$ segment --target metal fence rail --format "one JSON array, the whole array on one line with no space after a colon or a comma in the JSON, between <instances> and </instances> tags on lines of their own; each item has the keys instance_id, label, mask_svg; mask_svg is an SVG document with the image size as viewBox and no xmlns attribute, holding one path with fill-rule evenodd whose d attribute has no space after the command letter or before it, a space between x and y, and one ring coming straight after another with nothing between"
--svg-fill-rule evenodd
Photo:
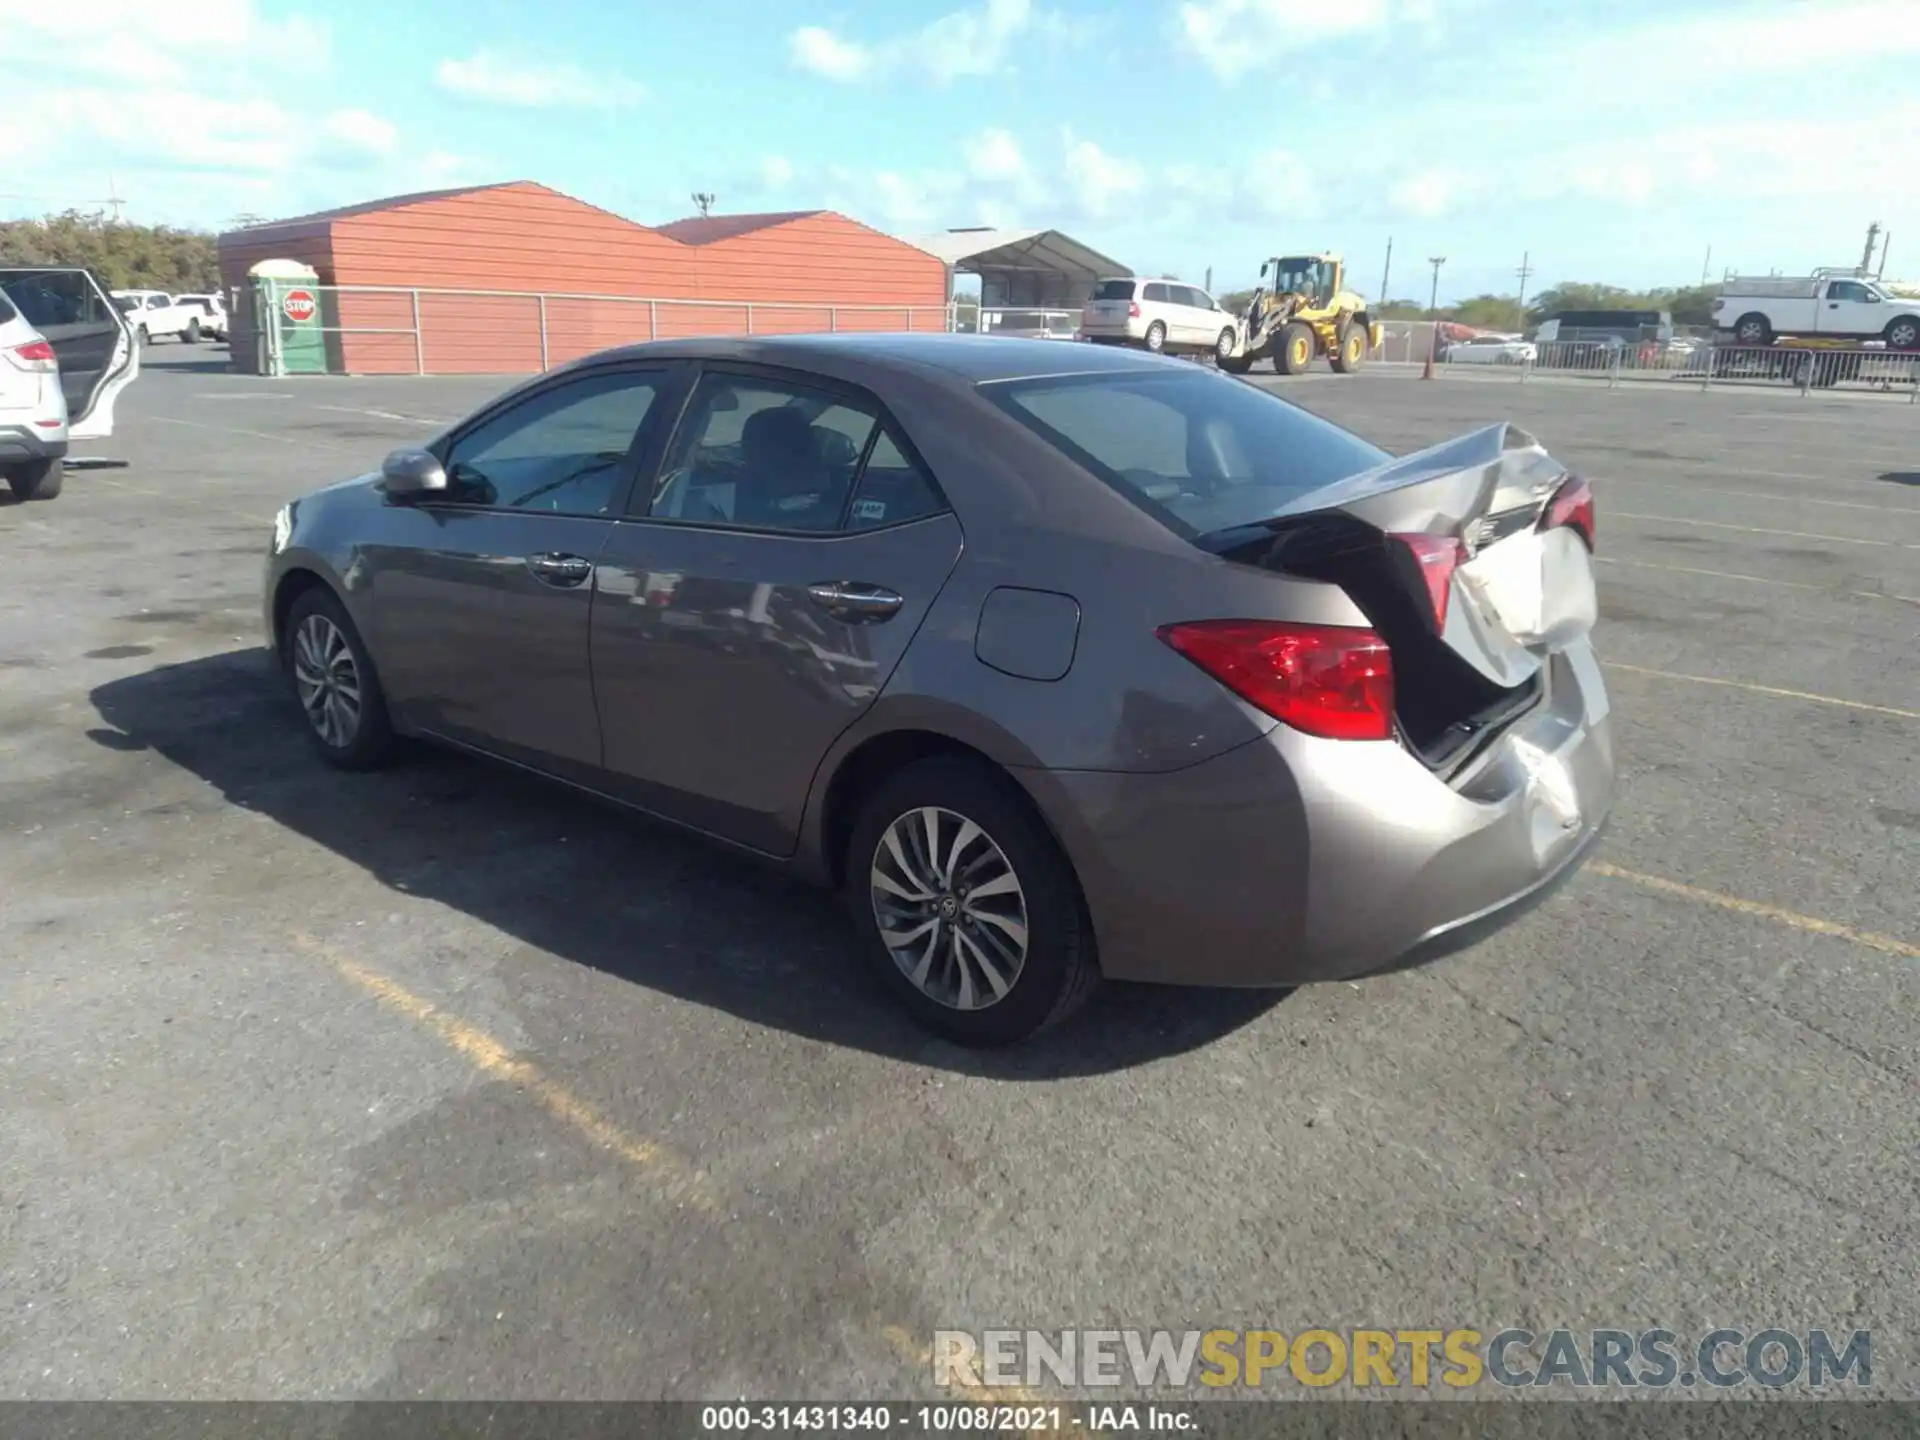
<instances>
[{"instance_id":1,"label":"metal fence rail","mask_svg":"<svg viewBox=\"0 0 1920 1440\"><path fill-rule=\"evenodd\" d=\"M712 336L849 332L950 331L954 326L954 306L935 306L704 300L684 298L385 286L328 286L279 281L262 307L253 291L244 292L231 320L233 355L252 357L261 373L285 373L293 318L285 315L279 300L296 289L314 297L317 324L306 325L324 336L328 373L389 374L525 373L545 370L606 348L655 340Z\"/></svg>"}]
</instances>

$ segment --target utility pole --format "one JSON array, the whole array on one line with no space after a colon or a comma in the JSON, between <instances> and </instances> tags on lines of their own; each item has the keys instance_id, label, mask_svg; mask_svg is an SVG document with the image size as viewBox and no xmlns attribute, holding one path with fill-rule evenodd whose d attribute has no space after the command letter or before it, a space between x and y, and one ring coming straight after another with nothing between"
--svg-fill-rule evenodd
<instances>
[{"instance_id":1,"label":"utility pole","mask_svg":"<svg viewBox=\"0 0 1920 1440\"><path fill-rule=\"evenodd\" d=\"M708 216L717 197L711 192L696 192L690 197L698 208L699 214L703 217Z\"/></svg>"},{"instance_id":2,"label":"utility pole","mask_svg":"<svg viewBox=\"0 0 1920 1440\"><path fill-rule=\"evenodd\" d=\"M1879 261L1875 276L1876 280L1884 278L1888 252L1890 248L1890 231L1882 236Z\"/></svg>"},{"instance_id":3,"label":"utility pole","mask_svg":"<svg viewBox=\"0 0 1920 1440\"><path fill-rule=\"evenodd\" d=\"M1386 252L1383 270L1382 284L1377 296L1378 303L1382 306L1387 305L1389 298L1389 285L1393 243L1393 238L1389 237L1386 246Z\"/></svg>"},{"instance_id":4,"label":"utility pole","mask_svg":"<svg viewBox=\"0 0 1920 1440\"><path fill-rule=\"evenodd\" d=\"M1517 309L1518 328L1524 333L1526 323L1526 302L1527 286L1530 276L1534 273L1530 263L1530 252L1524 251L1522 263L1516 273L1520 282Z\"/></svg>"},{"instance_id":5,"label":"utility pole","mask_svg":"<svg viewBox=\"0 0 1920 1440\"><path fill-rule=\"evenodd\" d=\"M118 224L121 220L121 213L123 202L117 187L117 179L110 176L109 196L107 203L112 211L112 222Z\"/></svg>"},{"instance_id":6,"label":"utility pole","mask_svg":"<svg viewBox=\"0 0 1920 1440\"><path fill-rule=\"evenodd\" d=\"M1712 246L1708 245L1703 263L1701 283L1704 288L1709 282L1709 278L1712 254Z\"/></svg>"},{"instance_id":7,"label":"utility pole","mask_svg":"<svg viewBox=\"0 0 1920 1440\"><path fill-rule=\"evenodd\" d=\"M1434 367L1437 356L1438 330L1437 309L1437 288L1440 271L1447 258L1443 256L1429 257L1429 263L1432 267L1432 279L1429 308L1430 338L1429 352L1423 370L1423 379L1434 379Z\"/></svg>"},{"instance_id":8,"label":"utility pole","mask_svg":"<svg viewBox=\"0 0 1920 1440\"><path fill-rule=\"evenodd\" d=\"M1873 270L1875 253L1882 226L1878 221L1869 224L1861 266L1861 274L1867 274Z\"/></svg>"},{"instance_id":9,"label":"utility pole","mask_svg":"<svg viewBox=\"0 0 1920 1440\"><path fill-rule=\"evenodd\" d=\"M1212 268L1210 264L1205 271L1203 288L1207 295L1211 297L1213 295Z\"/></svg>"}]
</instances>

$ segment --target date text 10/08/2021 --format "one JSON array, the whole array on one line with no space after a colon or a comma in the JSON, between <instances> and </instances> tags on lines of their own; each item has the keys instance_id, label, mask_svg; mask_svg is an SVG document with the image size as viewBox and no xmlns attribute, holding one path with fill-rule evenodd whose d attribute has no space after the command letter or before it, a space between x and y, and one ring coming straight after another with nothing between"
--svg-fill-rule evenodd
<instances>
[{"instance_id":1,"label":"date text 10/08/2021","mask_svg":"<svg viewBox=\"0 0 1920 1440\"><path fill-rule=\"evenodd\" d=\"M1200 1427L1192 1406L1122 1403L1073 1406L960 1404L910 1405L866 1404L814 1405L720 1405L702 1407L699 1424L703 1433L862 1431L920 1434L968 1433L1037 1434L1049 1432L1143 1430L1171 1433L1192 1432Z\"/></svg>"}]
</instances>

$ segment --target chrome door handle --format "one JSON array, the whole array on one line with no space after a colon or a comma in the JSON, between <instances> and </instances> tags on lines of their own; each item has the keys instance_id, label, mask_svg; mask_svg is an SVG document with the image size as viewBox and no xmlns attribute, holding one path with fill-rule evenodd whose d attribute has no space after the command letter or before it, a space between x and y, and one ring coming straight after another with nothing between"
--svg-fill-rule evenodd
<instances>
[{"instance_id":1,"label":"chrome door handle","mask_svg":"<svg viewBox=\"0 0 1920 1440\"><path fill-rule=\"evenodd\" d=\"M587 559L573 555L549 552L527 556L524 562L529 571L544 583L563 588L571 588L584 582L592 575L593 566Z\"/></svg>"},{"instance_id":2,"label":"chrome door handle","mask_svg":"<svg viewBox=\"0 0 1920 1440\"><path fill-rule=\"evenodd\" d=\"M850 622L873 622L888 619L898 612L904 603L904 596L883 587L859 582L823 582L807 586L808 598L835 617Z\"/></svg>"}]
</instances>

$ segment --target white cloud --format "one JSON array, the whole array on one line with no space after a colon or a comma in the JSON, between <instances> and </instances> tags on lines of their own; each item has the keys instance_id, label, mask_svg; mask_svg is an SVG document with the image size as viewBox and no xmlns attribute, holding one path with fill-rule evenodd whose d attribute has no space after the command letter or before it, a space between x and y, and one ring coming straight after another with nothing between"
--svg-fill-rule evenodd
<instances>
[{"instance_id":1,"label":"white cloud","mask_svg":"<svg viewBox=\"0 0 1920 1440\"><path fill-rule=\"evenodd\" d=\"M1017 141L1007 130L994 128L983 131L963 143L963 153L969 173L976 179L989 182L1005 182L1025 180L1030 174L1026 159Z\"/></svg>"},{"instance_id":2,"label":"white cloud","mask_svg":"<svg viewBox=\"0 0 1920 1440\"><path fill-rule=\"evenodd\" d=\"M1404 178L1392 187L1389 197L1393 206L1404 213L1421 218L1436 218L1446 213L1459 196L1460 179L1446 169L1431 169Z\"/></svg>"},{"instance_id":3,"label":"white cloud","mask_svg":"<svg viewBox=\"0 0 1920 1440\"><path fill-rule=\"evenodd\" d=\"M770 189L780 189L791 183L794 177L794 167L791 161L782 156L772 155L764 158L761 165L761 179L763 184Z\"/></svg>"},{"instance_id":4,"label":"white cloud","mask_svg":"<svg viewBox=\"0 0 1920 1440\"><path fill-rule=\"evenodd\" d=\"M1270 63L1276 55L1308 50L1348 36L1383 31L1394 21L1432 23L1434 0L1292 0L1188 0L1178 8L1179 27L1183 43L1220 77L1230 80Z\"/></svg>"},{"instance_id":5,"label":"white cloud","mask_svg":"<svg viewBox=\"0 0 1920 1440\"><path fill-rule=\"evenodd\" d=\"M1135 201L1146 190L1146 173L1139 164L1108 153L1092 141L1080 138L1068 129L1063 136L1065 155L1065 179L1086 215L1098 219L1109 217L1121 204Z\"/></svg>"},{"instance_id":6,"label":"white cloud","mask_svg":"<svg viewBox=\"0 0 1920 1440\"><path fill-rule=\"evenodd\" d=\"M335 112L325 120L325 131L330 138L345 150L373 155L389 155L396 149L399 136L398 128L390 121L360 108Z\"/></svg>"},{"instance_id":7,"label":"white cloud","mask_svg":"<svg viewBox=\"0 0 1920 1440\"><path fill-rule=\"evenodd\" d=\"M1035 34L1063 42L1078 31L1071 23L1048 12L1036 12L1030 0L985 0L982 5L946 14L913 31L871 42L857 40L816 25L796 29L789 38L789 55L794 66L842 83L902 76L921 77L945 85L959 78L989 75L1007 69L1017 41Z\"/></svg>"},{"instance_id":8,"label":"white cloud","mask_svg":"<svg viewBox=\"0 0 1920 1440\"><path fill-rule=\"evenodd\" d=\"M644 98L644 88L620 74L592 71L568 61L543 62L522 58L508 59L483 51L463 59L441 59L434 74L441 89L466 98L516 108L540 109L557 108L612 110L631 107Z\"/></svg>"}]
</instances>

